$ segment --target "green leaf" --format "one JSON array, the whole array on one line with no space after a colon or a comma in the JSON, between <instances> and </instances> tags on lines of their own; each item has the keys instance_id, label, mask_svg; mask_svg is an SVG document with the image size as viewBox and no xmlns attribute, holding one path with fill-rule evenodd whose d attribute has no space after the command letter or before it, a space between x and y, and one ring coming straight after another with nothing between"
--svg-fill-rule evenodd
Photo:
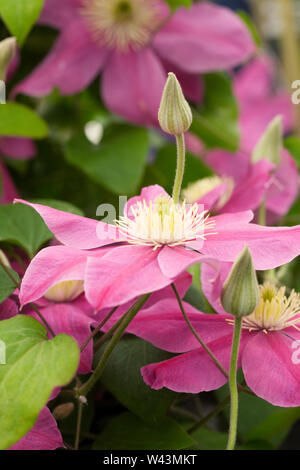
<instances>
[{"instance_id":1,"label":"green leaf","mask_svg":"<svg viewBox=\"0 0 300 470\"><path fill-rule=\"evenodd\" d=\"M144 383L141 374L140 369L147 364L164 360L170 357L170 354L156 348L149 343L139 338L129 336L122 339L117 345L110 357L107 366L102 375L101 380L104 385L124 406L144 420L151 423L158 423L168 409L177 394L167 389L157 391L153 390Z\"/></svg>"},{"instance_id":2,"label":"green leaf","mask_svg":"<svg viewBox=\"0 0 300 470\"><path fill-rule=\"evenodd\" d=\"M33 257L40 247L47 241L53 237L52 233L48 229L42 219L35 210L30 207L23 204L9 204L0 206L0 242L9 242L17 245L23 248L31 258Z\"/></svg>"},{"instance_id":3,"label":"green leaf","mask_svg":"<svg viewBox=\"0 0 300 470\"><path fill-rule=\"evenodd\" d=\"M44 327L35 319L22 315L17 316L0 322L0 340L6 345L6 365L0 365L0 449L6 449L23 437L33 426L41 409L45 406L53 389L58 386L62 386L70 382L77 369L79 358L79 349L75 340L67 335L61 334L50 340L47 340L47 333Z\"/></svg>"},{"instance_id":4,"label":"green leaf","mask_svg":"<svg viewBox=\"0 0 300 470\"><path fill-rule=\"evenodd\" d=\"M157 425L150 425L144 422L134 415L128 412L126 412L112 419L98 438L94 445L94 450L175 450L187 448L195 443L182 427L175 421L170 418L165 418Z\"/></svg>"},{"instance_id":5,"label":"green leaf","mask_svg":"<svg viewBox=\"0 0 300 470\"><path fill-rule=\"evenodd\" d=\"M293 424L300 418L300 406L295 408L283 408L277 409L264 419L261 423L256 426L252 428L246 436L246 441L265 440L276 446L280 445L280 443L284 440Z\"/></svg>"},{"instance_id":6,"label":"green leaf","mask_svg":"<svg viewBox=\"0 0 300 470\"><path fill-rule=\"evenodd\" d=\"M274 406L260 398L256 396L243 393L239 393L239 419L238 434L241 439L246 443L257 441L266 441L273 446L277 446L281 443L288 433L291 426L300 416L300 407L288 409ZM216 393L221 399L227 395L229 387L225 386L218 390ZM230 406L224 410L227 417L229 417ZM239 370L239 382L242 382L242 374Z\"/></svg>"},{"instance_id":7,"label":"green leaf","mask_svg":"<svg viewBox=\"0 0 300 470\"><path fill-rule=\"evenodd\" d=\"M230 77L224 73L211 73L204 76L205 93L203 107L194 110L194 117L191 130L204 141L208 148L223 148L232 151L238 150L239 140L238 115L238 106L232 88Z\"/></svg>"},{"instance_id":8,"label":"green leaf","mask_svg":"<svg viewBox=\"0 0 300 470\"><path fill-rule=\"evenodd\" d=\"M174 11L179 8L183 6L185 7L189 7L192 5L192 1L194 0L166 0L172 11Z\"/></svg>"},{"instance_id":9,"label":"green leaf","mask_svg":"<svg viewBox=\"0 0 300 470\"><path fill-rule=\"evenodd\" d=\"M0 15L3 20L10 31L17 39L20 46L22 45L26 37L34 24L37 20L39 16L41 10L43 6L44 0L0 0Z\"/></svg>"},{"instance_id":10,"label":"green leaf","mask_svg":"<svg viewBox=\"0 0 300 470\"><path fill-rule=\"evenodd\" d=\"M159 150L154 163L148 167L148 174L150 171L152 178L148 183L157 183L164 187L169 194L171 194L176 170L176 147L173 145L166 145ZM186 164L182 187L185 188L189 183L208 176L211 176L213 173L199 158L187 152L186 160Z\"/></svg>"},{"instance_id":11,"label":"green leaf","mask_svg":"<svg viewBox=\"0 0 300 470\"><path fill-rule=\"evenodd\" d=\"M6 300L14 291L16 289L16 285L8 275L5 271L2 265L0 265L0 304ZM17 282L19 282L19 277L17 273L11 269L7 268L16 281Z\"/></svg>"},{"instance_id":12,"label":"green leaf","mask_svg":"<svg viewBox=\"0 0 300 470\"><path fill-rule=\"evenodd\" d=\"M28 137L37 139L41 139L47 136L48 130L46 123L33 111L29 108L18 103L6 102L8 103L0 105L0 135L7 136Z\"/></svg>"},{"instance_id":13,"label":"green leaf","mask_svg":"<svg viewBox=\"0 0 300 470\"><path fill-rule=\"evenodd\" d=\"M199 450L222 450L226 449L227 442L228 438L228 434L224 432L224 433L201 427L199 429L192 433L192 436L195 440L197 445L192 448Z\"/></svg>"},{"instance_id":14,"label":"green leaf","mask_svg":"<svg viewBox=\"0 0 300 470\"><path fill-rule=\"evenodd\" d=\"M249 14L242 10L240 10L236 12L238 15L245 24L249 31L256 46L260 48L262 45L262 40L258 31Z\"/></svg>"},{"instance_id":15,"label":"green leaf","mask_svg":"<svg viewBox=\"0 0 300 470\"><path fill-rule=\"evenodd\" d=\"M137 189L142 179L148 151L149 144L147 131L145 129L123 124L109 126L105 131L103 139L98 146L92 144L82 135L74 137L67 145L65 155L68 162L82 170L85 173L93 180L116 194L133 194Z\"/></svg>"}]
</instances>

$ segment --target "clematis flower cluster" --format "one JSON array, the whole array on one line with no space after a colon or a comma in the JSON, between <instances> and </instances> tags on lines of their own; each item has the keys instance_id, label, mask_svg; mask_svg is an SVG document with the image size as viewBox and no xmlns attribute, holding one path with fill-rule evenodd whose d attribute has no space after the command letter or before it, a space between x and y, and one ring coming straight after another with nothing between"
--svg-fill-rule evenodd
<instances>
[{"instance_id":1,"label":"clematis flower cluster","mask_svg":"<svg viewBox=\"0 0 300 470\"><path fill-rule=\"evenodd\" d=\"M180 8L173 14L164 0L67 0L63 2L56 0L46 0L38 22L59 29L59 35L54 47L41 64L23 81L16 87L14 93L21 93L33 96L42 96L51 92L54 87L58 87L62 94L73 94L87 87L101 71L101 95L107 107L112 111L132 122L144 125L157 125L157 112L167 72L174 71L180 79L185 95L192 100L199 101L203 92L199 74L216 70L229 69L247 60L255 51L254 43L246 27L238 17L227 8L221 7L205 1L193 4L190 9Z\"/></svg>"}]
</instances>

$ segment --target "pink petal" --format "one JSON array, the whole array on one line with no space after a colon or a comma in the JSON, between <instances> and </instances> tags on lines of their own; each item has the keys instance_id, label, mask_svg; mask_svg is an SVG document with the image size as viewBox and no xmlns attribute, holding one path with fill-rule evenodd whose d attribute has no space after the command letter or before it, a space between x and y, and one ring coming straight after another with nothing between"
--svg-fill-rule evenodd
<instances>
[{"instance_id":1,"label":"pink petal","mask_svg":"<svg viewBox=\"0 0 300 470\"><path fill-rule=\"evenodd\" d=\"M61 34L55 44L52 50L44 60L24 81L17 85L13 92L13 97L18 93L27 94L33 96L41 96L49 94L55 86L60 89L61 94L66 95L76 93L87 87L99 72L103 66L107 56L107 52L104 48L100 48L92 39L82 20L78 20L70 23Z\"/></svg>"},{"instance_id":2,"label":"pink petal","mask_svg":"<svg viewBox=\"0 0 300 470\"><path fill-rule=\"evenodd\" d=\"M243 352L242 359L242 365L246 382L249 387L260 397L276 406L290 407L300 405L300 367L297 354L299 347L296 342L300 339L299 332L293 329L289 329L289 331L272 332L267 333L259 332L254 334L247 344ZM296 344L296 348L292 347Z\"/></svg>"},{"instance_id":3,"label":"pink petal","mask_svg":"<svg viewBox=\"0 0 300 470\"><path fill-rule=\"evenodd\" d=\"M200 242L191 242L190 245L196 249L198 245L205 256L212 257L222 261L233 262L237 256L247 244L251 252L255 268L259 270L271 269L287 263L299 255L300 249L300 226L290 227L268 227L251 224L249 224L241 219L251 211L243 213L228 214L212 217L216 222L214 229L215 235L208 235L204 243Z\"/></svg>"},{"instance_id":4,"label":"pink petal","mask_svg":"<svg viewBox=\"0 0 300 470\"><path fill-rule=\"evenodd\" d=\"M50 207L38 204L34 204L20 199L16 199L15 202L23 203L32 207L38 212L57 239L62 243L69 246L81 249L91 249L106 245L114 242L117 237L119 237L118 232L115 226L109 225L95 220L54 209Z\"/></svg>"},{"instance_id":5,"label":"pink petal","mask_svg":"<svg viewBox=\"0 0 300 470\"><path fill-rule=\"evenodd\" d=\"M203 254L188 248L189 247L181 246L170 247L166 244L160 251L158 255L158 260L160 268L165 277L171 278L175 278L194 263L208 261L214 262L208 257L203 256Z\"/></svg>"},{"instance_id":6,"label":"pink petal","mask_svg":"<svg viewBox=\"0 0 300 470\"><path fill-rule=\"evenodd\" d=\"M83 280L85 268L87 253L69 247L61 246L55 246L53 247L48 247L42 250L34 257L26 271L21 284L20 295L21 306L36 300L45 294L50 287L60 282L68 280Z\"/></svg>"},{"instance_id":7,"label":"pink petal","mask_svg":"<svg viewBox=\"0 0 300 470\"><path fill-rule=\"evenodd\" d=\"M201 266L201 284L203 292L207 300L217 313L224 314L228 314L223 308L221 301L221 295L224 283L229 273L233 263L226 263L221 263L215 264L203 263Z\"/></svg>"},{"instance_id":8,"label":"pink petal","mask_svg":"<svg viewBox=\"0 0 300 470\"><path fill-rule=\"evenodd\" d=\"M239 122L241 129L241 139L240 146L241 150L247 153L251 153L255 145L262 135L266 128L273 118L280 114L283 118L283 127L285 132L292 130L293 126L293 110L290 96L284 92L278 92L276 95L268 97L263 100L254 101L251 106L245 106L241 111Z\"/></svg>"},{"instance_id":9,"label":"pink petal","mask_svg":"<svg viewBox=\"0 0 300 470\"><path fill-rule=\"evenodd\" d=\"M141 193L139 196L135 196L129 199L125 206L124 211L124 215L125 213L128 217L132 217L131 208L136 206L138 202L142 203L145 201L146 204L149 205L150 201L154 201L156 198L161 197L169 197L168 193L161 186L156 184L157 185L151 185L147 187L142 188Z\"/></svg>"},{"instance_id":10,"label":"pink petal","mask_svg":"<svg viewBox=\"0 0 300 470\"><path fill-rule=\"evenodd\" d=\"M79 14L79 9L82 4L82 0L63 0L63 2L60 0L45 0L44 6L39 19L39 23L51 26L58 28L64 28L72 21L78 18Z\"/></svg>"},{"instance_id":11,"label":"pink petal","mask_svg":"<svg viewBox=\"0 0 300 470\"><path fill-rule=\"evenodd\" d=\"M180 355L173 358L159 363L151 364L142 368L141 371L145 382L154 389L160 389L164 387L178 392L189 393L196 393L218 389L228 381L223 373L217 368L212 360L205 350L200 348ZM232 331L226 335L207 343L209 347L227 371L229 370L232 336ZM242 336L240 352L244 345L247 340L247 334Z\"/></svg>"},{"instance_id":12,"label":"pink petal","mask_svg":"<svg viewBox=\"0 0 300 470\"><path fill-rule=\"evenodd\" d=\"M264 199L271 172L275 167L266 160L263 160L252 165L249 165L249 170L247 176L239 182L236 186L230 199L222 209L222 212L237 212L250 209L254 210L261 204Z\"/></svg>"},{"instance_id":13,"label":"pink petal","mask_svg":"<svg viewBox=\"0 0 300 470\"><path fill-rule=\"evenodd\" d=\"M26 159L30 158L34 156L36 152L36 148L34 143L32 140L25 138L18 138L2 137L0 141L0 151L3 155L8 156L15 159Z\"/></svg>"},{"instance_id":14,"label":"pink petal","mask_svg":"<svg viewBox=\"0 0 300 470\"><path fill-rule=\"evenodd\" d=\"M77 299L75 301L67 303L59 303L57 304L53 303L45 308L41 308L40 311L47 322L53 330L56 335L63 333L73 337L77 342L80 347L92 332L90 327L93 322L93 320L82 311L78 306ZM93 341L90 342L81 354L80 359L80 363L78 369L78 374L86 374L90 372L92 368L93 352ZM33 311L32 316L39 320L38 316Z\"/></svg>"},{"instance_id":15,"label":"pink petal","mask_svg":"<svg viewBox=\"0 0 300 470\"><path fill-rule=\"evenodd\" d=\"M241 20L227 8L220 7L207 2L195 4L189 9L181 8L174 15L159 31L154 38L153 43L154 47L163 58L173 63L178 67L190 73L204 73L222 69L228 69L246 60L254 53L255 49L252 39L247 29Z\"/></svg>"},{"instance_id":16,"label":"pink petal","mask_svg":"<svg viewBox=\"0 0 300 470\"><path fill-rule=\"evenodd\" d=\"M192 283L192 276L187 271L183 271L180 275L178 275L174 281L177 290L181 298L183 298L188 290ZM153 293L150 298L145 305L146 308L153 304L161 300L169 298L174 298L174 292L171 286L166 287Z\"/></svg>"},{"instance_id":17,"label":"pink petal","mask_svg":"<svg viewBox=\"0 0 300 470\"><path fill-rule=\"evenodd\" d=\"M0 177L2 184L2 192L0 189L0 203L2 204L11 203L18 195L17 190L6 168L2 162L0 157Z\"/></svg>"},{"instance_id":18,"label":"pink petal","mask_svg":"<svg viewBox=\"0 0 300 470\"><path fill-rule=\"evenodd\" d=\"M144 339L159 348L171 352L176 353L187 352L199 348L199 343L190 330L186 323L180 310L176 298L172 299L166 299L159 302L146 309L141 310L140 312L130 324L126 331ZM225 321L230 315L210 315L204 314L185 302L183 304L186 313L193 326L203 341L207 343L232 333L232 327Z\"/></svg>"},{"instance_id":19,"label":"pink petal","mask_svg":"<svg viewBox=\"0 0 300 470\"><path fill-rule=\"evenodd\" d=\"M205 163L213 168L216 173L221 176L226 176L231 177L238 183L242 179L246 177L249 170L249 157L246 153L237 152L236 154L217 149L209 152L205 155Z\"/></svg>"},{"instance_id":20,"label":"pink petal","mask_svg":"<svg viewBox=\"0 0 300 470\"><path fill-rule=\"evenodd\" d=\"M65 447L59 430L56 422L53 416L48 408L44 407L41 411L35 424L33 428L20 440L15 444L7 450L52 450L56 449L60 447Z\"/></svg>"},{"instance_id":21,"label":"pink petal","mask_svg":"<svg viewBox=\"0 0 300 470\"><path fill-rule=\"evenodd\" d=\"M299 178L297 166L288 152L284 150L282 154L282 162L274 174L272 182L267 191L266 198L266 205L268 209L279 215L285 215L297 198L299 191Z\"/></svg>"},{"instance_id":22,"label":"pink petal","mask_svg":"<svg viewBox=\"0 0 300 470\"><path fill-rule=\"evenodd\" d=\"M251 105L254 101L263 99L270 94L273 77L275 72L273 63L268 55L263 55L255 58L237 73L234 78L234 88L235 94L239 101L244 105L248 103ZM256 86L253 86L254 82Z\"/></svg>"},{"instance_id":23,"label":"pink petal","mask_svg":"<svg viewBox=\"0 0 300 470\"><path fill-rule=\"evenodd\" d=\"M152 293L150 297L144 305L142 311L149 308L158 302L163 300L170 299L174 299L174 292L170 285ZM179 294L182 299L190 286L192 282L192 277L189 273L185 271L175 279L174 283ZM138 298L136 298L118 307L118 308L111 318L105 325L101 330L106 331L112 327L115 322L127 311ZM96 320L93 325L98 325L107 315L111 309L110 308L106 308L95 313L94 308L92 315L93 320Z\"/></svg>"},{"instance_id":24,"label":"pink petal","mask_svg":"<svg viewBox=\"0 0 300 470\"><path fill-rule=\"evenodd\" d=\"M204 206L204 210L207 210L211 212L217 211L218 205L221 197L225 192L228 188L228 184L224 183L221 183L221 184L206 194L197 201L199 205L203 205Z\"/></svg>"},{"instance_id":25,"label":"pink petal","mask_svg":"<svg viewBox=\"0 0 300 470\"><path fill-rule=\"evenodd\" d=\"M157 259L158 253L150 247L125 245L110 249L106 255L101 258L94 257L87 260L87 265L85 281L85 291L87 300L97 310L107 307L112 307L126 302L140 295L158 290L168 285L171 281L161 273Z\"/></svg>"},{"instance_id":26,"label":"pink petal","mask_svg":"<svg viewBox=\"0 0 300 470\"><path fill-rule=\"evenodd\" d=\"M132 122L143 125L158 125L158 120L157 115L160 103L162 93L166 78L166 73L161 63L151 49L147 48L135 52L121 53L114 52L109 59L102 75L102 95L107 106L110 110Z\"/></svg>"}]
</instances>

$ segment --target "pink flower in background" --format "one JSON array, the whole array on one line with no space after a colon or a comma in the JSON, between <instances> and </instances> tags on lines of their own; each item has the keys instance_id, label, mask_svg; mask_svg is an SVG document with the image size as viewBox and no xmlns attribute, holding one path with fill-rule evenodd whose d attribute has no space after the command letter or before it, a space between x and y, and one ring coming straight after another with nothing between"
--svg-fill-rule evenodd
<instances>
[{"instance_id":1,"label":"pink flower in background","mask_svg":"<svg viewBox=\"0 0 300 470\"><path fill-rule=\"evenodd\" d=\"M169 285L186 269L194 263L212 260L232 262L247 243L251 252L256 270L270 269L288 262L300 253L300 226L290 227L264 227L249 223L253 216L251 211L208 217L197 204L187 208L184 204L176 206L164 189L157 185L144 188L140 196L129 199L125 213L117 222L118 227L53 209L49 207L24 201L20 201L33 207L42 217L55 236L64 246L48 247L39 252L30 264L23 279L20 294L20 300L22 305L40 298L54 285L67 280L84 280L84 289L87 301L97 310L122 304L142 294L159 290Z\"/></svg>"},{"instance_id":2,"label":"pink flower in background","mask_svg":"<svg viewBox=\"0 0 300 470\"><path fill-rule=\"evenodd\" d=\"M35 144L32 140L25 138L0 136L0 183L0 203L4 204L7 203L11 203L16 196L17 198L17 191L13 182L3 162L1 157L8 157L14 159L28 159L34 156L36 152ZM19 54L17 53L10 64L7 75L7 80L8 82L15 72L19 64Z\"/></svg>"},{"instance_id":3,"label":"pink flower in background","mask_svg":"<svg viewBox=\"0 0 300 470\"><path fill-rule=\"evenodd\" d=\"M253 171L250 159L252 151L268 125L275 116L282 115L284 132L291 131L293 126L293 109L290 97L286 92L280 90L276 92L272 92L273 71L272 64L267 57L259 57L246 66L234 78L234 88L240 107L240 116L239 121L241 133L240 150L235 154L222 150L214 150L207 153L204 158L207 164L211 166L220 177L231 177L236 186L240 186ZM270 215L279 216L285 215L299 194L299 178L297 168L293 159L287 151L283 149L281 163L271 176L265 187L265 191L254 194L254 189L250 186L248 191L243 194L250 197L249 201L256 197L256 204L248 207L255 209L261 195L261 201L266 197L266 206ZM242 210L238 200L231 201L231 206L226 208L227 211Z\"/></svg>"},{"instance_id":4,"label":"pink flower in background","mask_svg":"<svg viewBox=\"0 0 300 470\"><path fill-rule=\"evenodd\" d=\"M8 449L9 450L54 450L60 447L65 447L62 438L61 434L57 426L57 424L49 409L45 406L40 413L36 422L34 426L23 438Z\"/></svg>"},{"instance_id":5,"label":"pink flower in background","mask_svg":"<svg viewBox=\"0 0 300 470\"><path fill-rule=\"evenodd\" d=\"M109 109L133 122L148 125L157 125L157 112L166 78L166 72L171 70L177 73L186 95L195 100L201 99L201 84L198 74L221 69L228 69L246 60L254 53L255 47L247 29L241 20L227 8L220 7L208 2L194 3L190 9L181 8L172 16L166 2L159 0L86 0L46 0L40 19L40 23L52 26L60 30L59 36L51 52L29 77L16 87L15 92L38 96L48 94L56 86L62 94L71 94L85 89L102 70L101 93L104 101Z\"/></svg>"},{"instance_id":6,"label":"pink flower in background","mask_svg":"<svg viewBox=\"0 0 300 470\"><path fill-rule=\"evenodd\" d=\"M231 213L247 210L254 210L258 208L264 198L268 184L273 177L274 165L266 160L249 165L246 172L240 180L235 181L232 176L215 176L204 178L189 184L187 188L183 191L183 196L187 203L197 202L204 205L205 209L214 214Z\"/></svg>"},{"instance_id":7,"label":"pink flower in background","mask_svg":"<svg viewBox=\"0 0 300 470\"><path fill-rule=\"evenodd\" d=\"M264 284L261 288L260 301L254 313L243 319L243 324L238 367L242 367L246 383L255 394L276 406L290 407L300 405L300 334L299 330L300 296L293 292L289 300L285 298L284 288L279 289L269 284ZM227 382L226 378L192 334L179 309L176 300L167 299L159 302L146 309L142 310L125 331L145 339L160 349L179 354L170 359L145 366L141 370L145 382L154 389L168 388L177 392L192 393L215 390ZM233 328L233 316L221 313L217 315L201 313L188 304L184 303L185 310L192 324L201 338L212 351L228 372L229 368ZM207 266L210 272L215 269L211 266Z\"/></svg>"}]
</instances>

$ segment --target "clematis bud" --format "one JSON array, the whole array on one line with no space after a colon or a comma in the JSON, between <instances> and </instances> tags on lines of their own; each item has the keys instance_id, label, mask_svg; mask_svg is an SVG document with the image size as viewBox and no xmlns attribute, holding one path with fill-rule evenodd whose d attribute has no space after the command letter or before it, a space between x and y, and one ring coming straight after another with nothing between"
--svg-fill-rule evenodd
<instances>
[{"instance_id":1,"label":"clematis bud","mask_svg":"<svg viewBox=\"0 0 300 470\"><path fill-rule=\"evenodd\" d=\"M70 402L69 402L57 406L53 411L53 414L56 420L63 420L65 419L73 412L74 408L74 403Z\"/></svg>"},{"instance_id":2,"label":"clematis bud","mask_svg":"<svg viewBox=\"0 0 300 470\"><path fill-rule=\"evenodd\" d=\"M174 135L179 135L185 133L189 128L192 122L192 113L189 104L185 99L180 85L174 73L169 73L167 81L164 88L158 114L158 118L161 128L167 133Z\"/></svg>"},{"instance_id":3,"label":"clematis bud","mask_svg":"<svg viewBox=\"0 0 300 470\"><path fill-rule=\"evenodd\" d=\"M266 129L264 133L260 139L257 143L253 151L251 159L252 163L256 163L262 159L267 159L276 166L280 165L281 160L281 156L283 144L283 135L282 116L278 115L272 120Z\"/></svg>"},{"instance_id":4,"label":"clematis bud","mask_svg":"<svg viewBox=\"0 0 300 470\"><path fill-rule=\"evenodd\" d=\"M67 302L71 301L75 299L84 292L84 285L83 281L79 280L73 280L71 281L64 281L57 284L52 287L48 290L44 296L48 300L56 302Z\"/></svg>"},{"instance_id":5,"label":"clematis bud","mask_svg":"<svg viewBox=\"0 0 300 470\"><path fill-rule=\"evenodd\" d=\"M0 250L0 264L4 265L5 266L11 268L10 263L8 259L2 250Z\"/></svg>"},{"instance_id":6,"label":"clematis bud","mask_svg":"<svg viewBox=\"0 0 300 470\"><path fill-rule=\"evenodd\" d=\"M246 246L242 252L238 255L224 284L221 298L222 304L225 310L235 316L240 317L250 315L255 309L258 303L259 297L259 289L255 271L252 260L251 254L247 246Z\"/></svg>"},{"instance_id":7,"label":"clematis bud","mask_svg":"<svg viewBox=\"0 0 300 470\"><path fill-rule=\"evenodd\" d=\"M1 80L5 81L9 65L15 54L17 45L16 38L12 37L4 39L0 43L0 80Z\"/></svg>"}]
</instances>

